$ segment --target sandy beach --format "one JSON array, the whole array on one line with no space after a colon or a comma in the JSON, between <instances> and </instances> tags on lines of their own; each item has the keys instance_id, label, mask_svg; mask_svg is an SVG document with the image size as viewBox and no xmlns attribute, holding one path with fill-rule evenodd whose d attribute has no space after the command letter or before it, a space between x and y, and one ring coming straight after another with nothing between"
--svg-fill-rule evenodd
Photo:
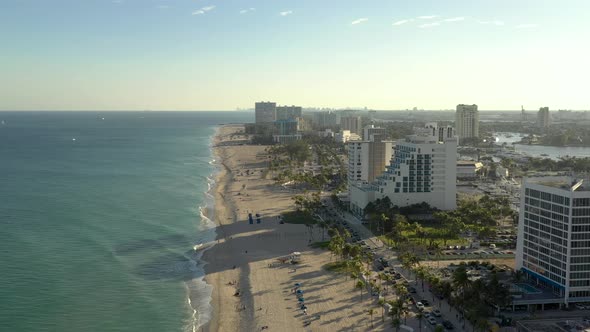
<instances>
[{"instance_id":1,"label":"sandy beach","mask_svg":"<svg viewBox=\"0 0 590 332\"><path fill-rule=\"evenodd\" d=\"M324 270L323 266L333 259L328 251L311 248L308 244L311 236L317 241L321 240L321 231L316 229L310 234L304 225L280 224L278 217L281 213L294 208L292 194L265 177L266 161L263 155L265 146L245 145L241 138L233 134L244 129L242 125L227 125L221 127L215 140L215 153L224 167L217 176L215 215L218 236L217 243L202 256L207 263L205 281L213 287L212 298L213 312L211 322L202 329L208 331L259 331L263 330L282 331L344 331L391 330L389 319L385 318L385 323L381 323L381 310L376 304L376 298L370 298L364 291L362 303L359 290L355 289L350 278L333 274ZM302 252L302 264L282 264L276 259L295 251ZM304 294L307 315L302 311L296 295L291 292L296 283L300 283ZM366 310L373 307L377 310L373 317L374 328L371 328L371 320ZM255 219L253 224L248 223L248 213L252 213ZM256 222L256 214L260 215L261 223Z\"/></svg>"}]
</instances>

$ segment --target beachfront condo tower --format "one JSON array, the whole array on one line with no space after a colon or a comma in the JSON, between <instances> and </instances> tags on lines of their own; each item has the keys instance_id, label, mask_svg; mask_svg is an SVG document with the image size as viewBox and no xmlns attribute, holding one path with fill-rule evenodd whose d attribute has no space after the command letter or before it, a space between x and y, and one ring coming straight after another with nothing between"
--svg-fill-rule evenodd
<instances>
[{"instance_id":1,"label":"beachfront condo tower","mask_svg":"<svg viewBox=\"0 0 590 332\"><path fill-rule=\"evenodd\" d=\"M537 123L538 127L544 130L550 127L550 118L549 107L541 107L538 112L537 115Z\"/></svg>"},{"instance_id":2,"label":"beachfront condo tower","mask_svg":"<svg viewBox=\"0 0 590 332\"><path fill-rule=\"evenodd\" d=\"M371 140L352 140L347 142L349 163L348 170L348 176L349 186L354 183L365 184L373 182L377 176L381 175L385 170L391 159L393 142L384 140L382 136L378 135L371 135Z\"/></svg>"},{"instance_id":3,"label":"beachfront condo tower","mask_svg":"<svg viewBox=\"0 0 590 332\"><path fill-rule=\"evenodd\" d=\"M303 117L302 116L302 107L300 106L277 106L276 109L276 120L292 120Z\"/></svg>"},{"instance_id":4,"label":"beachfront condo tower","mask_svg":"<svg viewBox=\"0 0 590 332\"><path fill-rule=\"evenodd\" d=\"M258 124L272 123L277 120L276 111L276 102L255 102L255 123Z\"/></svg>"},{"instance_id":5,"label":"beachfront condo tower","mask_svg":"<svg viewBox=\"0 0 590 332\"><path fill-rule=\"evenodd\" d=\"M348 130L352 133L359 135L359 136L362 135L362 127L361 117L359 116L343 116L340 120L340 124L341 130Z\"/></svg>"},{"instance_id":6,"label":"beachfront condo tower","mask_svg":"<svg viewBox=\"0 0 590 332\"><path fill-rule=\"evenodd\" d=\"M590 301L590 184L587 179L583 180L567 177L544 177L542 178L526 178L521 189L521 203L517 242L516 269L523 271L529 280L540 286L539 288L549 289L556 298L547 297L543 299L546 303L567 304Z\"/></svg>"},{"instance_id":7,"label":"beachfront condo tower","mask_svg":"<svg viewBox=\"0 0 590 332\"><path fill-rule=\"evenodd\" d=\"M388 196L393 205L404 206L425 202L434 207L444 210L451 210L456 208L456 185L457 139L451 126L440 127L435 123L427 123L425 127L416 129L414 135L407 136L405 139L396 141L391 160L385 171L371 183L351 183L349 187L350 207L353 213L360 217L364 216L364 209L368 203Z\"/></svg>"},{"instance_id":8,"label":"beachfront condo tower","mask_svg":"<svg viewBox=\"0 0 590 332\"><path fill-rule=\"evenodd\" d=\"M456 134L460 141L471 138L479 138L479 115L478 108L476 104L471 105L459 104L456 108L456 115L455 120Z\"/></svg>"}]
</instances>

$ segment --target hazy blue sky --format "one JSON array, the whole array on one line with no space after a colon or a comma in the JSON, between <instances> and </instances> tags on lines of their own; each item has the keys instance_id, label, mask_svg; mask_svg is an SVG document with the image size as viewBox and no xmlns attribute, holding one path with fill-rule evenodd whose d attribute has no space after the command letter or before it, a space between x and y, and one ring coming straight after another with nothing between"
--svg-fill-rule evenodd
<instances>
[{"instance_id":1,"label":"hazy blue sky","mask_svg":"<svg viewBox=\"0 0 590 332\"><path fill-rule=\"evenodd\" d=\"M251 107L257 100L272 100L282 104L328 107L364 106L377 109L402 109L414 107L429 109L449 109L460 103L477 103L481 109L519 109L521 104L530 110L543 106L572 109L590 109L589 87L590 69L590 1L503 0L487 1L302 0L298 1L276 0L0 0L0 110L34 109L157 110L212 110Z\"/></svg>"}]
</instances>

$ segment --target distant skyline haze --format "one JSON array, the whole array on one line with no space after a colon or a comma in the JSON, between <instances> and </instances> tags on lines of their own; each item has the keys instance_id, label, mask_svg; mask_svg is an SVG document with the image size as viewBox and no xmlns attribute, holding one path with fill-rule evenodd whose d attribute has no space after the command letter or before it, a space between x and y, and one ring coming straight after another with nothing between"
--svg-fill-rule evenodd
<instances>
[{"instance_id":1,"label":"distant skyline haze","mask_svg":"<svg viewBox=\"0 0 590 332\"><path fill-rule=\"evenodd\" d=\"M338 108L355 105L381 110L417 108L433 110L452 109L459 103L478 104L481 110L518 110L522 104L529 111L546 105L552 110L563 109L590 110L586 79L590 74L590 22L587 18L590 2L582 0L561 1L446 1L424 0L408 2L381 0L359 2L348 0L337 1L137 0L52 0L2 0L0 6L0 110L229 110L252 107L255 101L271 100L281 104Z\"/></svg>"}]
</instances>

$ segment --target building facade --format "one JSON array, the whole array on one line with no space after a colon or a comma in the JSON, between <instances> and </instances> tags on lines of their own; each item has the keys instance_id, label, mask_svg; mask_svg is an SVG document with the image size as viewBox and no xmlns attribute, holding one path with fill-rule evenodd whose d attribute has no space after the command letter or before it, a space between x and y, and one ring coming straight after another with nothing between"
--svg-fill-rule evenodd
<instances>
[{"instance_id":1,"label":"building facade","mask_svg":"<svg viewBox=\"0 0 590 332\"><path fill-rule=\"evenodd\" d=\"M255 102L255 124L270 123L276 121L276 102Z\"/></svg>"},{"instance_id":2,"label":"building facade","mask_svg":"<svg viewBox=\"0 0 590 332\"><path fill-rule=\"evenodd\" d=\"M425 202L434 207L444 210L451 210L456 208L456 184L457 140L452 127L441 127L442 141L439 136L439 128L434 124L427 124L427 127L419 129L416 134L408 136L405 140L397 141L393 150L393 156L385 172L378 176L374 182L369 184L359 183L352 183L349 188L350 204L351 211L356 215L362 217L364 213L364 209L369 202L387 197L391 200L393 205L404 206Z\"/></svg>"},{"instance_id":3,"label":"building facade","mask_svg":"<svg viewBox=\"0 0 590 332\"><path fill-rule=\"evenodd\" d=\"M516 268L524 272L530 280L543 287L551 289L554 295L561 297L564 304L590 301L590 183L586 180L580 180L568 177L547 177L535 179L524 179L521 191L521 203L517 242Z\"/></svg>"},{"instance_id":4,"label":"building facade","mask_svg":"<svg viewBox=\"0 0 590 332\"><path fill-rule=\"evenodd\" d=\"M385 128L375 127L375 126L371 124L372 125L368 125L363 128L363 137L362 135L363 140L371 140L371 136L374 135L379 135L383 137L387 136L387 129Z\"/></svg>"},{"instance_id":5,"label":"building facade","mask_svg":"<svg viewBox=\"0 0 590 332\"><path fill-rule=\"evenodd\" d=\"M456 134L460 140L471 138L475 138L479 137L479 115L478 108L476 104L471 105L459 104L456 109L456 116L455 120Z\"/></svg>"},{"instance_id":6,"label":"building facade","mask_svg":"<svg viewBox=\"0 0 590 332\"><path fill-rule=\"evenodd\" d=\"M541 107L537 114L537 123L538 127L542 129L546 129L550 127L550 118L549 107Z\"/></svg>"},{"instance_id":7,"label":"building facade","mask_svg":"<svg viewBox=\"0 0 590 332\"><path fill-rule=\"evenodd\" d=\"M457 161L457 179L473 179L477 178L479 171L483 168L483 163L474 161Z\"/></svg>"},{"instance_id":8,"label":"building facade","mask_svg":"<svg viewBox=\"0 0 590 332\"><path fill-rule=\"evenodd\" d=\"M369 183L375 180L377 176L383 173L391 159L392 153L392 146L393 142L389 141L382 141L378 139L371 141L347 141L349 163L348 168L348 179L349 185L356 183Z\"/></svg>"},{"instance_id":9,"label":"building facade","mask_svg":"<svg viewBox=\"0 0 590 332\"><path fill-rule=\"evenodd\" d=\"M337 114L331 111L321 111L313 114L313 122L316 128L322 129L330 127L335 127L337 124Z\"/></svg>"},{"instance_id":10,"label":"building facade","mask_svg":"<svg viewBox=\"0 0 590 332\"><path fill-rule=\"evenodd\" d=\"M302 116L302 107L300 106L277 106L276 109L276 120L290 120L303 117Z\"/></svg>"},{"instance_id":11,"label":"building facade","mask_svg":"<svg viewBox=\"0 0 590 332\"><path fill-rule=\"evenodd\" d=\"M341 131L342 130L348 130L352 133L354 133L358 135L362 135L362 131L361 127L362 125L360 116L344 116L346 117L341 117L340 122Z\"/></svg>"}]
</instances>

